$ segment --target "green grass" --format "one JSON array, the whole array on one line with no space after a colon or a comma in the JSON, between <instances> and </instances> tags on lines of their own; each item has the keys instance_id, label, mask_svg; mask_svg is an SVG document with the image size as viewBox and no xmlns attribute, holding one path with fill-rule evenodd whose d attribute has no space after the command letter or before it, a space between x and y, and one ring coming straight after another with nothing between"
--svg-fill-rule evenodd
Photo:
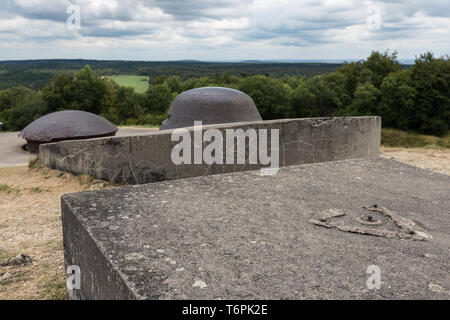
<instances>
[{"instance_id":1,"label":"green grass","mask_svg":"<svg viewBox=\"0 0 450 320\"><path fill-rule=\"evenodd\" d=\"M42 193L44 191L42 189L38 187L35 187L30 189L32 192L38 193Z\"/></svg>"},{"instance_id":2,"label":"green grass","mask_svg":"<svg viewBox=\"0 0 450 320\"><path fill-rule=\"evenodd\" d=\"M122 128L132 127L141 128L157 128L161 127L159 125L149 124L134 124L132 123L128 125L121 125L120 124L119 129Z\"/></svg>"},{"instance_id":3,"label":"green grass","mask_svg":"<svg viewBox=\"0 0 450 320\"><path fill-rule=\"evenodd\" d=\"M42 282L38 284L39 294L39 299L46 300L65 300L66 296L66 275L62 272L56 271L45 278Z\"/></svg>"},{"instance_id":4,"label":"green grass","mask_svg":"<svg viewBox=\"0 0 450 320\"><path fill-rule=\"evenodd\" d=\"M6 192L10 193L12 190L12 188L8 185L4 184L0 184L0 191Z\"/></svg>"},{"instance_id":5,"label":"green grass","mask_svg":"<svg viewBox=\"0 0 450 320\"><path fill-rule=\"evenodd\" d=\"M5 261L11 257L13 256L10 252L3 250L0 249L0 263Z\"/></svg>"},{"instance_id":6,"label":"green grass","mask_svg":"<svg viewBox=\"0 0 450 320\"><path fill-rule=\"evenodd\" d=\"M15 187L16 188L12 188L11 186L4 184L0 184L0 192L5 192L9 194L10 194L14 192L17 197L20 193L21 192L19 188Z\"/></svg>"},{"instance_id":7,"label":"green grass","mask_svg":"<svg viewBox=\"0 0 450 320\"><path fill-rule=\"evenodd\" d=\"M145 76L127 75L118 75L116 76L108 76L107 78L112 80L120 86L128 87L132 87L134 88L136 92L141 93L145 92L147 89L149 85L148 83L149 77Z\"/></svg>"},{"instance_id":8,"label":"green grass","mask_svg":"<svg viewBox=\"0 0 450 320\"><path fill-rule=\"evenodd\" d=\"M34 158L36 159L31 159L29 162L28 168L29 167L31 169L39 169L44 166L43 165L39 158Z\"/></svg>"},{"instance_id":9,"label":"green grass","mask_svg":"<svg viewBox=\"0 0 450 320\"><path fill-rule=\"evenodd\" d=\"M381 145L387 147L393 147L416 148L422 148L445 149L450 148L450 133L442 137L438 137L427 135L420 134L412 132L400 131L402 130L383 128L381 134Z\"/></svg>"},{"instance_id":10,"label":"green grass","mask_svg":"<svg viewBox=\"0 0 450 320\"><path fill-rule=\"evenodd\" d=\"M95 179L95 178L89 175L83 174L79 174L77 175L80 185L83 185L92 183Z\"/></svg>"}]
</instances>

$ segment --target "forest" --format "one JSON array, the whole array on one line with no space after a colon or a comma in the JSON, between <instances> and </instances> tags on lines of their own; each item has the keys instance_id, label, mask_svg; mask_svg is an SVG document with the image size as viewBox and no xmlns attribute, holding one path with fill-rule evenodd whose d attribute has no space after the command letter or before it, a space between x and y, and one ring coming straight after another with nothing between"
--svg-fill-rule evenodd
<instances>
[{"instance_id":1,"label":"forest","mask_svg":"<svg viewBox=\"0 0 450 320\"><path fill-rule=\"evenodd\" d=\"M0 90L0 120L3 124L3 130L18 131L42 115L61 110L74 109L97 113L116 124L131 125L159 125L167 116L167 111L172 101L180 92L194 88L208 86L220 86L233 88L243 91L252 97L264 120L285 118L377 115L383 117L383 127L400 129L438 136L448 134L450 127L450 62L448 57L437 57L428 52L417 57L414 64L408 67L400 65L396 52L381 52L373 51L367 59L338 65L278 64L205 64L198 62L158 63L153 67L147 63L132 65L128 71L122 62L120 71L115 64L101 66L88 64L80 67L85 61L68 64L61 60L61 69L55 67L55 62L40 65L41 69L32 69L36 73L49 73L44 86L42 78L33 85L23 83ZM149 76L149 86L145 92L139 93L132 87L119 86L106 75L125 73ZM16 71L21 74L18 66L12 63L7 68L5 62L0 69L0 76Z\"/></svg>"},{"instance_id":2,"label":"forest","mask_svg":"<svg viewBox=\"0 0 450 320\"><path fill-rule=\"evenodd\" d=\"M93 71L104 76L127 75L147 76L153 78L164 75L177 75L182 80L199 77L209 77L226 72L231 75L243 77L254 75L266 75L272 77L279 77L287 75L303 75L309 77L334 71L341 64L327 63L283 63L261 62L235 62L229 63L223 62L180 61L158 62L132 61L74 60L27 60L23 61L0 61L0 90L20 85L37 90L41 90L56 75L61 72L76 72L88 64Z\"/></svg>"}]
</instances>

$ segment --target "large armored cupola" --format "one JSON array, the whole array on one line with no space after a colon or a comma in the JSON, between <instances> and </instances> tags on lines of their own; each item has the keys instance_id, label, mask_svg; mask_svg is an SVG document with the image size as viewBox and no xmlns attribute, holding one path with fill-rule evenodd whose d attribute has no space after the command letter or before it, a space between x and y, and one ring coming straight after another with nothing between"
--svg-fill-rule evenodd
<instances>
[{"instance_id":1,"label":"large armored cupola","mask_svg":"<svg viewBox=\"0 0 450 320\"><path fill-rule=\"evenodd\" d=\"M261 121L262 119L251 97L240 91L228 88L218 87L204 87L190 90L183 92L176 97L169 109L169 118L162 123L160 130L193 126L195 121L202 121L202 125L252 121Z\"/></svg>"}]
</instances>

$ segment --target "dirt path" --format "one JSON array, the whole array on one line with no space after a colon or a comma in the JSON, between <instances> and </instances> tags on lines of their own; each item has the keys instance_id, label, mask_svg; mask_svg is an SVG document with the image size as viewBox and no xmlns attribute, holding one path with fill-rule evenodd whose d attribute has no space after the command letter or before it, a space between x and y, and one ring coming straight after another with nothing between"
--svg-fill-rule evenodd
<instances>
[{"instance_id":1,"label":"dirt path","mask_svg":"<svg viewBox=\"0 0 450 320\"><path fill-rule=\"evenodd\" d=\"M0 266L0 278L7 273L4 280L0 280L0 299L61 299L65 297L65 281L62 242L62 231L60 213L60 198L63 194L87 190L93 190L112 187L109 183L97 181L87 176L77 177L66 173L61 176L60 172L47 169L31 170L23 167L0 168L0 262L21 253L28 255L33 259L33 263L26 266Z\"/></svg>"},{"instance_id":2,"label":"dirt path","mask_svg":"<svg viewBox=\"0 0 450 320\"><path fill-rule=\"evenodd\" d=\"M381 156L391 159L397 160L411 165L445 174L450 175L450 149L436 149L414 148L391 148L381 147Z\"/></svg>"}]
</instances>

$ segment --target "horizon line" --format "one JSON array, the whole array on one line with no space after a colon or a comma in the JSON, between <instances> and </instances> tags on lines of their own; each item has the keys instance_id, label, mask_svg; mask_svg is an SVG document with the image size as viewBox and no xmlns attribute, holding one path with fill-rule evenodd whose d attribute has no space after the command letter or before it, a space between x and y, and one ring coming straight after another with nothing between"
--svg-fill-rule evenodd
<instances>
[{"instance_id":1,"label":"horizon line","mask_svg":"<svg viewBox=\"0 0 450 320\"><path fill-rule=\"evenodd\" d=\"M187 62L212 63L327 63L331 64L362 61L367 58L355 59L357 58L345 59L240 59L234 60L222 59L211 59L213 60L205 59L206 60L198 59L188 59L166 60L141 60L119 59L106 59L84 58L38 58L34 59L14 59L0 60L0 63L9 62L43 61L72 61L76 60L83 61L116 62ZM414 62L417 58L398 58L397 60L401 63L410 62Z\"/></svg>"}]
</instances>

